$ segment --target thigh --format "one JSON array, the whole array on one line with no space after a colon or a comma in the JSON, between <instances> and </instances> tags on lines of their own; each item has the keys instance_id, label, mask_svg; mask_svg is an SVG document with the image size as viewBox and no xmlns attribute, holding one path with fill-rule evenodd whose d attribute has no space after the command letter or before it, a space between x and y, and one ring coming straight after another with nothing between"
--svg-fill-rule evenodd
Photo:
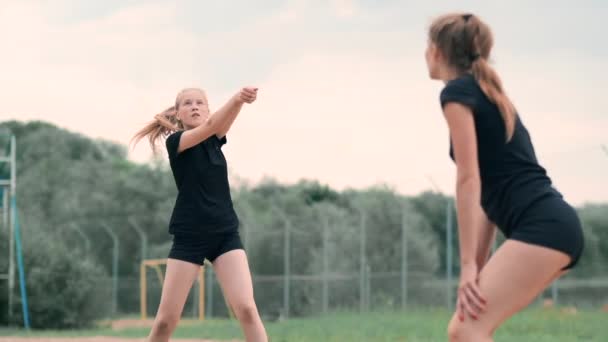
<instances>
[{"instance_id":1,"label":"thigh","mask_svg":"<svg viewBox=\"0 0 608 342\"><path fill-rule=\"evenodd\" d=\"M577 262L580 256L584 246L584 240L581 223L575 210L569 204L559 197L551 197L540 200L525 211L517 226L511 233L510 239L520 241L526 243L545 247L560 251L570 256L571 260L565 269L572 268Z\"/></svg>"},{"instance_id":2,"label":"thigh","mask_svg":"<svg viewBox=\"0 0 608 342\"><path fill-rule=\"evenodd\" d=\"M454 315L451 323L460 325L461 329L482 332L491 334L498 326L515 313L523 309L535 299L546 287L550 283L562 274L562 269L570 262L570 258L567 254L553 249L512 240L507 240L496 252L481 271L479 277L479 288L487 300L486 309L476 321L467 316L463 322L454 322L459 319Z\"/></svg>"},{"instance_id":3,"label":"thigh","mask_svg":"<svg viewBox=\"0 0 608 342\"><path fill-rule=\"evenodd\" d=\"M214 260L213 265L219 283L229 304L233 307L245 303L249 303L253 301L253 288L251 275L247 258L245 251L241 249L235 249L221 255Z\"/></svg>"},{"instance_id":4,"label":"thigh","mask_svg":"<svg viewBox=\"0 0 608 342\"><path fill-rule=\"evenodd\" d=\"M162 290L161 298L158 313L159 316L180 317L186 300L193 283L197 276L201 266L197 264L169 258L167 262L166 272Z\"/></svg>"}]
</instances>

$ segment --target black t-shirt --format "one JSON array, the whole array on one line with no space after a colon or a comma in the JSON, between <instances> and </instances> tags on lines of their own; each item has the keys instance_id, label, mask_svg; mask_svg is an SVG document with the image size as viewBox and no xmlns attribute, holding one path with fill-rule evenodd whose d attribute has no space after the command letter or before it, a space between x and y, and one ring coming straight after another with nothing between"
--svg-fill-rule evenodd
<instances>
[{"instance_id":1,"label":"black t-shirt","mask_svg":"<svg viewBox=\"0 0 608 342\"><path fill-rule=\"evenodd\" d=\"M553 187L545 169L538 163L530 136L519 115L517 115L513 137L507 144L506 139L506 128L498 107L488 99L472 75L467 74L459 78L449 81L441 92L440 99L442 107L451 102L457 102L470 108L473 114L477 138L479 168L481 181L481 204L489 219L508 235L525 209L542 197L549 196L562 196ZM450 138L450 155L454 161L454 153Z\"/></svg>"},{"instance_id":2,"label":"black t-shirt","mask_svg":"<svg viewBox=\"0 0 608 342\"><path fill-rule=\"evenodd\" d=\"M225 232L238 229L238 219L233 207L228 179L227 164L221 148L226 142L226 138L219 139L216 134L195 146L177 154L180 139L183 131L179 131L167 137L166 144L172 171L178 190L178 194L171 218L169 230L170 233L190 233Z\"/></svg>"}]
</instances>

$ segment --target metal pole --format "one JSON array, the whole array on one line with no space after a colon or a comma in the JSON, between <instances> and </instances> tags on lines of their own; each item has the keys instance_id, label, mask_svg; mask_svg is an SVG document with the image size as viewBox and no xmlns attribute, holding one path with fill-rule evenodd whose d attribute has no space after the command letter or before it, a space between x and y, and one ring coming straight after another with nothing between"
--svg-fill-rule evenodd
<instances>
[{"instance_id":1,"label":"metal pole","mask_svg":"<svg viewBox=\"0 0 608 342\"><path fill-rule=\"evenodd\" d=\"M20 291L22 304L22 308L24 323L24 327L29 330L30 328L29 312L27 296L25 273L24 268L23 255L21 246L22 246L20 235L20 228L19 224L17 208L16 199L14 193L12 197L12 202L13 214L15 218L15 240L17 256L20 285Z\"/></svg>"},{"instance_id":2,"label":"metal pole","mask_svg":"<svg viewBox=\"0 0 608 342\"><path fill-rule=\"evenodd\" d=\"M7 188L2 187L3 207L3 216L2 214L3 220L3 227L5 227L8 232L9 226L9 209L8 211L9 205L9 189Z\"/></svg>"},{"instance_id":3,"label":"metal pole","mask_svg":"<svg viewBox=\"0 0 608 342\"><path fill-rule=\"evenodd\" d=\"M402 210L402 244L401 253L402 251L401 260L401 289L402 309L405 309L407 305L407 220L406 211L404 207Z\"/></svg>"},{"instance_id":4,"label":"metal pole","mask_svg":"<svg viewBox=\"0 0 608 342\"><path fill-rule=\"evenodd\" d=\"M244 204L238 207L242 208L242 210L240 210L239 219L242 228L243 236L243 246L246 252L250 251L249 250L250 244L249 237L250 239L250 233L251 221L246 208L250 208L248 204Z\"/></svg>"},{"instance_id":5,"label":"metal pole","mask_svg":"<svg viewBox=\"0 0 608 342\"><path fill-rule=\"evenodd\" d=\"M8 304L8 312L9 322L12 318L12 311L14 299L13 297L15 284L15 218L14 211L9 214L9 270L8 289L9 293ZM13 134L10 139L10 194L11 198L16 196L16 140Z\"/></svg>"},{"instance_id":6,"label":"metal pole","mask_svg":"<svg viewBox=\"0 0 608 342\"><path fill-rule=\"evenodd\" d=\"M196 291L195 289L197 284L196 283L198 278L198 274L197 276L197 280L196 278L193 284L192 289L194 289L192 305L192 314L193 318L196 317L197 311L196 313L197 307L197 303L199 302L199 298L198 295L200 291ZM199 274L200 276L200 271Z\"/></svg>"},{"instance_id":7,"label":"metal pole","mask_svg":"<svg viewBox=\"0 0 608 342\"><path fill-rule=\"evenodd\" d=\"M11 157L10 155L11 163L10 167L11 171L11 178L10 182L11 190L11 203L12 211L10 216L11 224L11 235L9 240L11 248L9 248L11 252L11 259L9 263L9 278L9 289L10 293L9 298L9 310L12 305L12 289L14 286L14 277L15 267L14 263L15 253L17 258L20 284L20 288L24 325L26 329L30 329L29 311L26 287L26 283L24 267L20 229L18 217L18 212L16 199L17 195L16 188L16 179L17 175L16 170L16 139L14 135L11 135ZM14 249L13 243L16 247L16 252ZM12 314L10 310L8 315Z\"/></svg>"},{"instance_id":8,"label":"metal pole","mask_svg":"<svg viewBox=\"0 0 608 342\"><path fill-rule=\"evenodd\" d=\"M450 313L453 309L452 288L452 280L453 276L452 271L452 266L453 264L452 257L452 202L448 197L447 201L446 212L446 249L447 247L446 256L446 269L447 277L446 290L447 306Z\"/></svg>"},{"instance_id":9,"label":"metal pole","mask_svg":"<svg viewBox=\"0 0 608 342\"><path fill-rule=\"evenodd\" d=\"M205 288L204 274L206 270L206 268L205 267L201 267L198 276L198 281L199 285L197 297L198 299L198 312L199 320L204 321L205 317L204 296Z\"/></svg>"},{"instance_id":10,"label":"metal pole","mask_svg":"<svg viewBox=\"0 0 608 342\"><path fill-rule=\"evenodd\" d=\"M10 214L9 207L9 188L3 188L3 226L8 230L9 234L9 238L8 242L9 246L9 270L7 276L7 280L9 284L11 280L10 273L10 265L12 258L11 259L12 252L11 254L12 246L12 237L11 233L12 229L9 223L9 218ZM12 315L12 293L10 285L6 287L8 291L7 295L9 304L7 308L8 312L9 322Z\"/></svg>"},{"instance_id":11,"label":"metal pole","mask_svg":"<svg viewBox=\"0 0 608 342\"><path fill-rule=\"evenodd\" d=\"M205 273L207 279L206 281L207 287L206 285L207 299L206 304L207 308L206 310L208 317L212 317L213 315L213 281L213 269L207 264L204 266L208 269Z\"/></svg>"},{"instance_id":12,"label":"metal pole","mask_svg":"<svg viewBox=\"0 0 608 342\"><path fill-rule=\"evenodd\" d=\"M552 292L552 300L554 305L557 306L558 302L558 280L556 279L552 284L551 290Z\"/></svg>"},{"instance_id":13,"label":"metal pole","mask_svg":"<svg viewBox=\"0 0 608 342\"><path fill-rule=\"evenodd\" d=\"M285 218L284 249L284 294L283 292L284 300L284 304L285 318L289 318L290 304L290 254L291 248L290 229L290 225L289 221Z\"/></svg>"},{"instance_id":14,"label":"metal pole","mask_svg":"<svg viewBox=\"0 0 608 342\"><path fill-rule=\"evenodd\" d=\"M271 208L281 217L284 222L284 231L283 252L284 258L283 267L284 271L283 278L283 303L284 307L283 309L285 318L289 318L290 306L290 262L291 240L290 236L291 234L291 223L286 215L278 206L273 204Z\"/></svg>"},{"instance_id":15,"label":"metal pole","mask_svg":"<svg viewBox=\"0 0 608 342\"><path fill-rule=\"evenodd\" d=\"M70 224L70 225L72 229L73 230L79 235L84 243L85 247L85 250L87 253L90 252L91 248L91 241L89 237L75 224Z\"/></svg>"},{"instance_id":16,"label":"metal pole","mask_svg":"<svg viewBox=\"0 0 608 342\"><path fill-rule=\"evenodd\" d=\"M112 239L113 245L113 252L112 275L112 313L115 315L117 312L117 304L118 282L118 271L119 263L118 265L119 255L119 240L117 235L113 231L107 224L102 224L102 228L109 234Z\"/></svg>"},{"instance_id":17,"label":"metal pole","mask_svg":"<svg viewBox=\"0 0 608 342\"><path fill-rule=\"evenodd\" d=\"M329 261L328 259L329 229L329 224L327 216L322 215L323 229L323 262L322 293L322 305L323 313L327 313L328 311L329 286L328 285Z\"/></svg>"},{"instance_id":18,"label":"metal pole","mask_svg":"<svg viewBox=\"0 0 608 342\"><path fill-rule=\"evenodd\" d=\"M360 228L360 285L359 283L360 291L360 311L364 313L365 307L365 278L366 262L367 264L365 250L366 252L366 216L364 212L360 210L361 217Z\"/></svg>"},{"instance_id":19,"label":"metal pole","mask_svg":"<svg viewBox=\"0 0 608 342\"><path fill-rule=\"evenodd\" d=\"M129 218L128 220L129 226L131 226L136 232L139 236L140 237L141 245L140 254L141 252L140 258L142 262L147 258L148 243L148 239L147 235L144 230L142 230L138 224L133 218Z\"/></svg>"},{"instance_id":20,"label":"metal pole","mask_svg":"<svg viewBox=\"0 0 608 342\"><path fill-rule=\"evenodd\" d=\"M366 265L366 269L365 276L366 274L365 293L366 293L365 300L365 308L366 312L369 312L370 308L371 287L371 267L368 265Z\"/></svg>"},{"instance_id":21,"label":"metal pole","mask_svg":"<svg viewBox=\"0 0 608 342\"><path fill-rule=\"evenodd\" d=\"M243 234L244 232L244 247L246 252L249 252L250 242L250 232L251 222L248 220L244 225Z\"/></svg>"},{"instance_id":22,"label":"metal pole","mask_svg":"<svg viewBox=\"0 0 608 342\"><path fill-rule=\"evenodd\" d=\"M146 234L139 226L136 221L132 218L128 218L128 225L133 228L140 238L141 243L140 254L141 252L140 259L140 264L144 265L143 264L147 257L148 242L148 238ZM143 267L145 268L140 268L140 273L145 273L147 268ZM148 299L142 297L142 302ZM145 274L142 275L145 277ZM144 302L140 303L141 304Z\"/></svg>"}]
</instances>

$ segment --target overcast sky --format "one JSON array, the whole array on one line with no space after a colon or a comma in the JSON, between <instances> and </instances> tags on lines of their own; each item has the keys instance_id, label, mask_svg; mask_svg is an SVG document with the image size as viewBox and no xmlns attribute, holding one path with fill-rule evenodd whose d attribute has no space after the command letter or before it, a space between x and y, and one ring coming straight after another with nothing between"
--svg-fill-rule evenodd
<instances>
[{"instance_id":1,"label":"overcast sky","mask_svg":"<svg viewBox=\"0 0 608 342\"><path fill-rule=\"evenodd\" d=\"M409 195L436 186L444 192L453 193L455 168L448 157L448 132L437 100L442 84L428 79L423 56L427 37L425 32L432 17L450 11L473 11L489 23L495 33L494 63L533 138L540 161L547 168L557 187L575 204L591 201L608 201L608 156L599 146L608 143L608 123L605 82L608 77L608 50L604 26L608 13L606 1L442 1L340 0L330 1L262 1L0 0L0 119L44 120L82 134L127 144L133 134L156 113L171 105L180 88L195 86L207 89L213 111L244 85L259 86L259 100L243 110L231 132L225 150L233 176L256 182L266 175L288 183L304 178L315 179L339 189L386 183ZM143 143L130 153L130 158L140 163L150 159L150 149Z\"/></svg>"}]
</instances>

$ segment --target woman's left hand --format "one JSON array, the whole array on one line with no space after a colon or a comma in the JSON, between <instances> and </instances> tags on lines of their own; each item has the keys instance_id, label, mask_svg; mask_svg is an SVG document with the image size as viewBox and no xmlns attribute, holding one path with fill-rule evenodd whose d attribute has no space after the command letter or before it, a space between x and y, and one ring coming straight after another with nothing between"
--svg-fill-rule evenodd
<instances>
[{"instance_id":1,"label":"woman's left hand","mask_svg":"<svg viewBox=\"0 0 608 342\"><path fill-rule=\"evenodd\" d=\"M458 295L456 311L460 320L464 322L465 313L475 320L476 320L485 309L486 303L486 299L484 298L478 285L478 269L476 263L470 263L472 264L463 265L461 269L460 280L458 291Z\"/></svg>"}]
</instances>

